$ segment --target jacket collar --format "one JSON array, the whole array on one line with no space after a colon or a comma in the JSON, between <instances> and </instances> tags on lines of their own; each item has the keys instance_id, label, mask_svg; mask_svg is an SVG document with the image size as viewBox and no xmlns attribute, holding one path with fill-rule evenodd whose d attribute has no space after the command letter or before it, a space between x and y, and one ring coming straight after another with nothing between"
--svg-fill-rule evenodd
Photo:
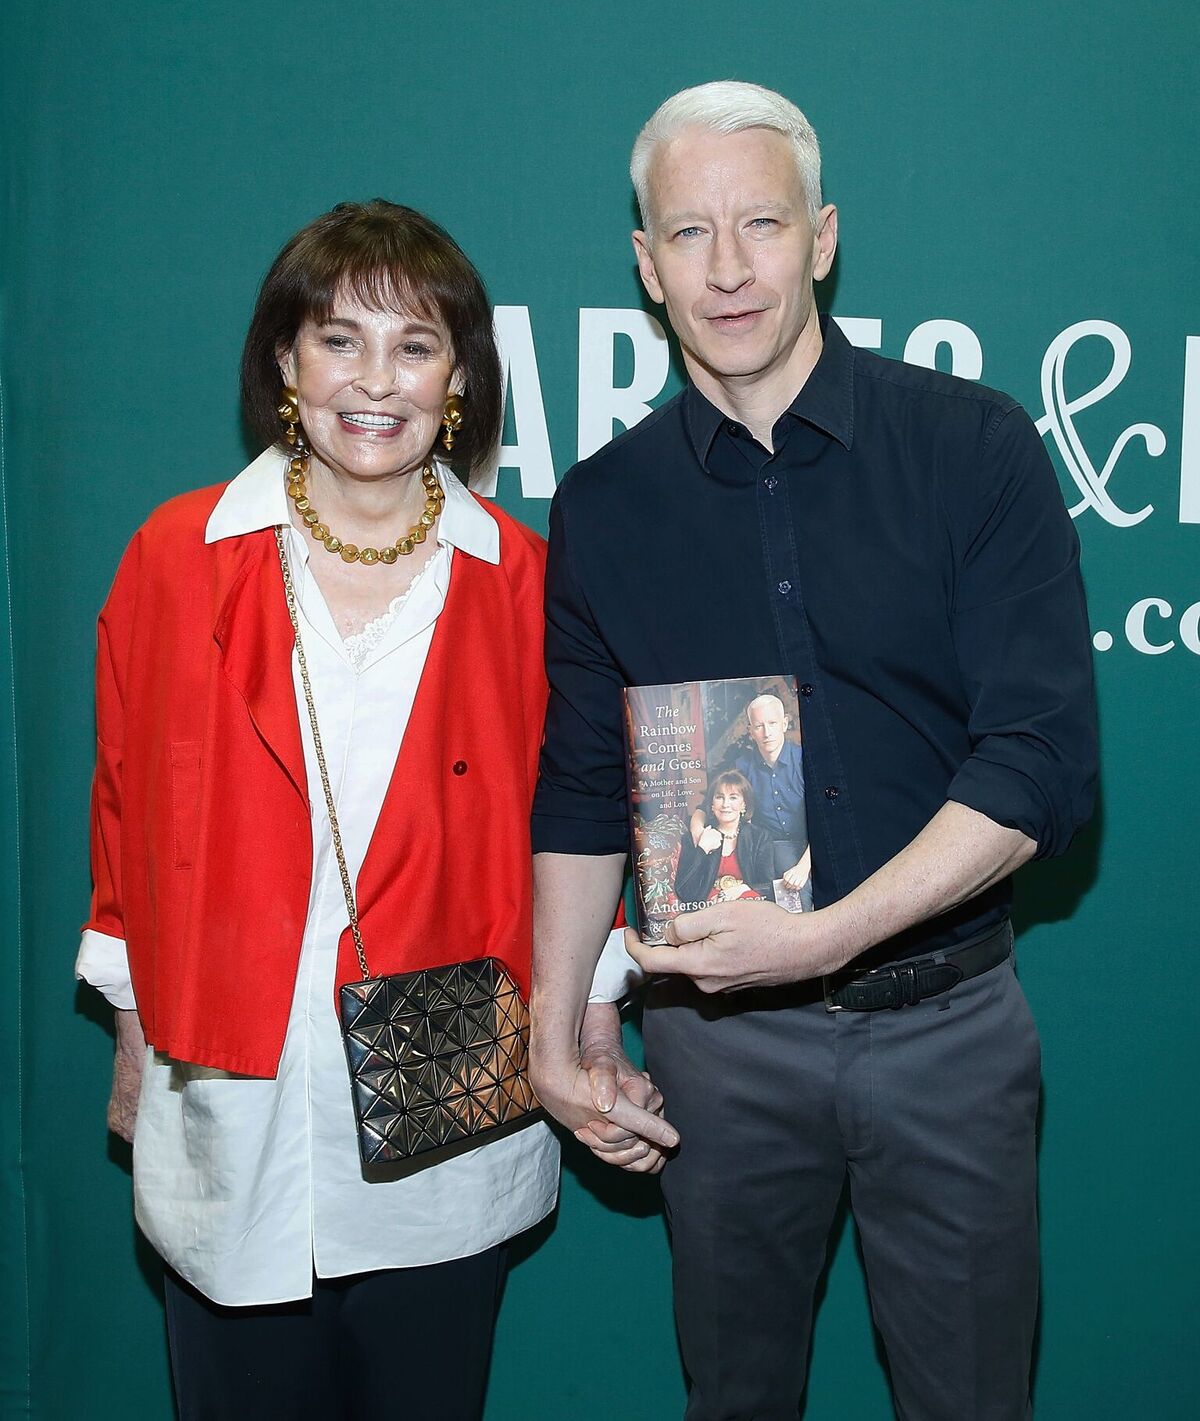
<instances>
[{"instance_id":1,"label":"jacket collar","mask_svg":"<svg viewBox=\"0 0 1200 1421\"><path fill-rule=\"evenodd\" d=\"M209 518L205 533L205 544L244 535L289 522L285 474L289 456L273 446L262 453L228 484ZM435 464L446 497L437 526L437 540L466 554L497 565L500 559L499 529L495 519L444 464Z\"/></svg>"},{"instance_id":2,"label":"jacket collar","mask_svg":"<svg viewBox=\"0 0 1200 1421\"><path fill-rule=\"evenodd\" d=\"M307 559L312 544L289 524L285 483L286 456L274 448L265 451L227 486L209 518L205 535L206 545L242 537L245 543L230 546L236 569L213 628L225 675L243 698L259 735L305 799L308 791L291 664L294 636L286 604L275 543L267 531L281 523L292 530L291 546ZM495 519L443 465L438 468L446 498L437 526L438 540L481 562L499 564L499 529Z\"/></svg>"}]
</instances>

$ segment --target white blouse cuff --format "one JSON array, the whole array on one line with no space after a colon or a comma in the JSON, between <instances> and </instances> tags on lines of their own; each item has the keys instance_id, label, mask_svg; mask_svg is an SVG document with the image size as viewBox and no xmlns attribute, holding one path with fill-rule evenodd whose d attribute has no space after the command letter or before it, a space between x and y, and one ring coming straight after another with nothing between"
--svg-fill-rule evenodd
<instances>
[{"instance_id":1,"label":"white blouse cuff","mask_svg":"<svg viewBox=\"0 0 1200 1421\"><path fill-rule=\"evenodd\" d=\"M114 1008L125 1010L136 1009L125 941L91 929L84 929L75 965L75 975L78 980L86 981L100 992Z\"/></svg>"},{"instance_id":2,"label":"white blouse cuff","mask_svg":"<svg viewBox=\"0 0 1200 1421\"><path fill-rule=\"evenodd\" d=\"M625 949L623 929L614 929L608 934L594 973L588 1000L592 1002L606 1002L617 1001L628 995L643 979L643 973L638 965Z\"/></svg>"}]
</instances>

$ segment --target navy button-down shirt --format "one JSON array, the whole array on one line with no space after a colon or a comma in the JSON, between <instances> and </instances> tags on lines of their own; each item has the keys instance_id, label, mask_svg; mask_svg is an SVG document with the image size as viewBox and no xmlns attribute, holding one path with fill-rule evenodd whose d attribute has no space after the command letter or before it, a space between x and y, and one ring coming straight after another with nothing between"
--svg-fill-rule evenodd
<instances>
[{"instance_id":1,"label":"navy button-down shirt","mask_svg":"<svg viewBox=\"0 0 1200 1421\"><path fill-rule=\"evenodd\" d=\"M807 811L817 908L846 894L911 841L947 800L960 802L1034 839L1039 857L1061 852L1092 809L1097 753L1089 635L1075 535L1043 443L1020 406L1000 392L853 348L836 325L823 321L824 345L817 366L773 430L771 453L691 387L566 475L551 509L546 651L551 693L533 823L535 851L602 854L628 849L620 689L625 685L789 673L800 685ZM1006 882L890 946L897 954L962 939L1001 918L1011 895Z\"/></svg>"},{"instance_id":2,"label":"navy button-down shirt","mask_svg":"<svg viewBox=\"0 0 1200 1421\"><path fill-rule=\"evenodd\" d=\"M754 822L768 831L773 839L794 841L801 853L808 839L802 748L791 741L784 741L774 765L768 764L756 747L738 754L733 766L745 776L750 784L754 799Z\"/></svg>"}]
</instances>

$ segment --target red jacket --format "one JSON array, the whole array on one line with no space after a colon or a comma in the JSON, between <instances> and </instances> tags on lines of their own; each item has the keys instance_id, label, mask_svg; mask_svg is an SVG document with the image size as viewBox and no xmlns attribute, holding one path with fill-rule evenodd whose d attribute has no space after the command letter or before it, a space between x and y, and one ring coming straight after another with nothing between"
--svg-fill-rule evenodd
<instances>
[{"instance_id":1,"label":"red jacket","mask_svg":"<svg viewBox=\"0 0 1200 1421\"><path fill-rule=\"evenodd\" d=\"M282 1050L309 898L312 858L308 790L291 670L293 639L272 530L204 543L205 526L224 486L183 494L157 510L130 543L100 618L97 675L97 762L92 801L93 905L87 927L126 940L137 1007L149 1042L175 1058L256 1076L274 1076ZM531 940L531 856L527 832L547 693L542 657L544 541L501 511L489 507L501 530L499 566L456 551L446 603L438 622L391 782L355 889L369 965L375 975L486 955L501 957L527 991ZM338 984L359 976L348 928L339 944ZM395 789L416 777L431 787L418 803ZM416 838L420 854L402 851Z\"/></svg>"}]
</instances>

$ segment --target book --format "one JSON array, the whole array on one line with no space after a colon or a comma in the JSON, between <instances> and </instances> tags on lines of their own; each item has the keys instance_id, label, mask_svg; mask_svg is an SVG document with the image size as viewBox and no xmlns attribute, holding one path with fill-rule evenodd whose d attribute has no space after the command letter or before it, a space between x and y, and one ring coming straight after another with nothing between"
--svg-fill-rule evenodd
<instances>
[{"instance_id":1,"label":"book","mask_svg":"<svg viewBox=\"0 0 1200 1421\"><path fill-rule=\"evenodd\" d=\"M634 890L639 934L646 943L661 943L668 921L716 902L768 899L793 912L812 909L811 864L804 799L802 732L795 678L778 675L626 687L623 692L627 780Z\"/></svg>"}]
</instances>

